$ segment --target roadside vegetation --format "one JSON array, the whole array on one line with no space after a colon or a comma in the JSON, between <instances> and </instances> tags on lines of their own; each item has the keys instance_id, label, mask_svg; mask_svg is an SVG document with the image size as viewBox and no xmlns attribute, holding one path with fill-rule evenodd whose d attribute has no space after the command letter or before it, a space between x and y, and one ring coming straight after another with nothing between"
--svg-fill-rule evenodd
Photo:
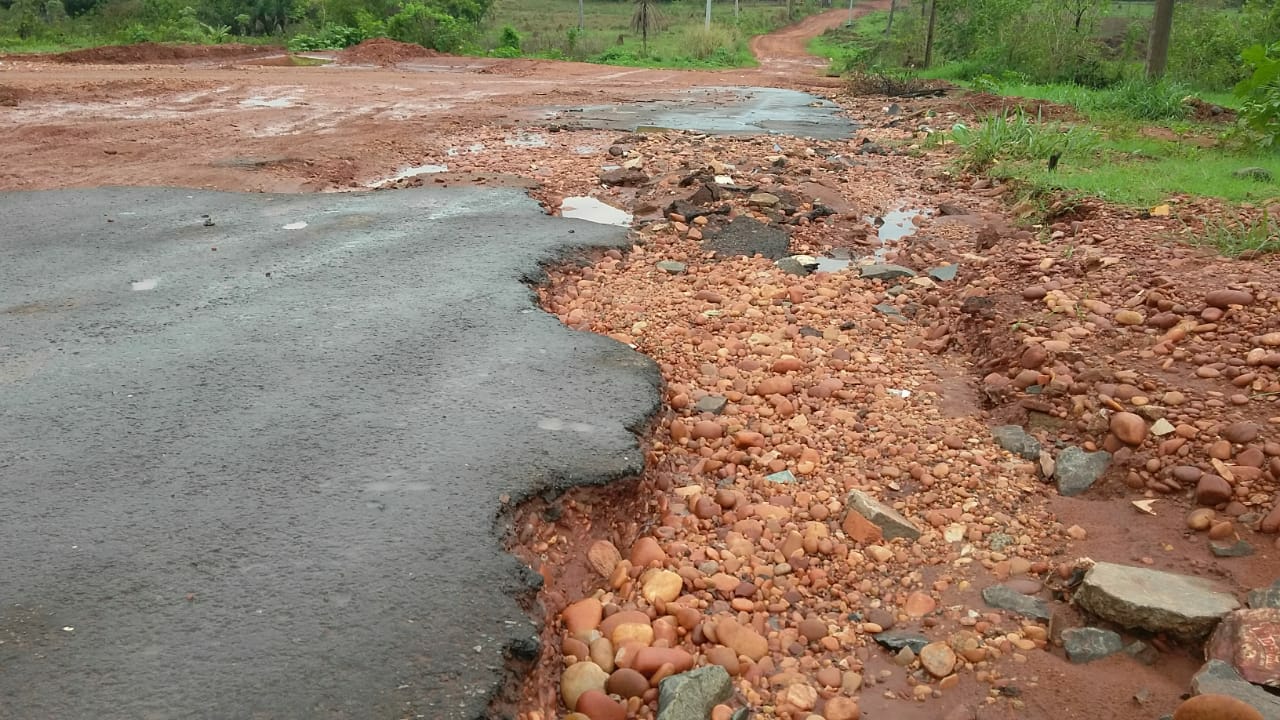
<instances>
[{"instance_id":1,"label":"roadside vegetation","mask_svg":"<svg viewBox=\"0 0 1280 720\"><path fill-rule=\"evenodd\" d=\"M702 0L481 0L0 0L0 52L48 52L101 45L145 42L210 43L236 42L282 44L295 52L344 48L374 37L387 37L450 53L507 57L534 57L627 65L677 67L741 67L755 64L748 47L749 37L774 30L823 8L819 0L715 0L709 25Z\"/></svg>"},{"instance_id":2,"label":"roadside vegetation","mask_svg":"<svg viewBox=\"0 0 1280 720\"><path fill-rule=\"evenodd\" d=\"M852 88L918 88L940 80L980 93L1027 99L1006 113L986 114L977 123L940 129L934 142L955 143L960 167L1016 182L1025 196L1096 197L1137 207L1153 207L1176 195L1212 196L1234 203L1275 203L1280 187L1280 3L1273 0L1181 0L1176 3L1164 72L1149 67L1154 2L1097 0L897 0L893 12L875 12L813 40L810 50L831 60L831 72L849 76ZM1214 244L1234 253L1250 248L1276 249L1274 218L1250 225L1224 223ZM1069 107L1046 115L1038 101ZM974 95L974 107L991 107L980 95ZM932 42L928 30L930 12L935 16Z\"/></svg>"}]
</instances>

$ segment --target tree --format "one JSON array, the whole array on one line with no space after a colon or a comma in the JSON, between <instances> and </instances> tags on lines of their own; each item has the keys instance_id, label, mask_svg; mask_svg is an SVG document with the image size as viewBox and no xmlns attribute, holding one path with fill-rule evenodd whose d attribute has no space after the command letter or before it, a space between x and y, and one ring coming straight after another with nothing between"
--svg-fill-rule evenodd
<instances>
[{"instance_id":1,"label":"tree","mask_svg":"<svg viewBox=\"0 0 1280 720\"><path fill-rule=\"evenodd\" d=\"M891 34L894 18L897 6L897 0L891 0L885 32L885 36L889 37ZM851 9L852 7L852 1L851 3Z\"/></svg>"},{"instance_id":2,"label":"tree","mask_svg":"<svg viewBox=\"0 0 1280 720\"><path fill-rule=\"evenodd\" d=\"M930 67L932 59L934 40L934 35L937 11L937 0L930 0L929 5L925 51L923 65L926 69Z\"/></svg>"},{"instance_id":3,"label":"tree","mask_svg":"<svg viewBox=\"0 0 1280 720\"><path fill-rule=\"evenodd\" d=\"M1153 80L1161 77L1165 72L1168 56L1174 10L1174 0L1156 0L1156 4L1149 45L1146 72L1148 78Z\"/></svg>"},{"instance_id":4,"label":"tree","mask_svg":"<svg viewBox=\"0 0 1280 720\"><path fill-rule=\"evenodd\" d=\"M657 6L657 0L635 0L635 10L631 22L632 29L642 35L642 53L647 57L647 43L649 35L658 31L661 26L661 16Z\"/></svg>"}]
</instances>

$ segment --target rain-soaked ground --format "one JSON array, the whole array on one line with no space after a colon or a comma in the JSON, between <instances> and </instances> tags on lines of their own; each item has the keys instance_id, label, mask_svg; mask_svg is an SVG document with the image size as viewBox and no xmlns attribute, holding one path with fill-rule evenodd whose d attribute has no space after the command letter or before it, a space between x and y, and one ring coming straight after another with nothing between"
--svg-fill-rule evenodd
<instances>
[{"instance_id":1,"label":"rain-soaked ground","mask_svg":"<svg viewBox=\"0 0 1280 720\"><path fill-rule=\"evenodd\" d=\"M103 189L0 194L0 448L0 718L477 718L503 682L507 657L536 653L536 628L516 603L539 579L504 551L494 522L506 498L636 474L644 464L633 430L656 408L658 375L650 361L611 339L570 330L537 308L523 279L574 246L626 246L624 228L547 216L526 196L514 190L431 190L291 196L162 189Z\"/></svg>"}]
</instances>

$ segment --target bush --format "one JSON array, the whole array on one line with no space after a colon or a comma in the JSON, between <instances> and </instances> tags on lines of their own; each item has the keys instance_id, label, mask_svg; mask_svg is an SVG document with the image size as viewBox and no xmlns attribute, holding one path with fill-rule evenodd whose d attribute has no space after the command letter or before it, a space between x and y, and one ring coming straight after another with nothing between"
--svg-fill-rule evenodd
<instances>
[{"instance_id":1,"label":"bush","mask_svg":"<svg viewBox=\"0 0 1280 720\"><path fill-rule=\"evenodd\" d=\"M1191 3L1177 3L1169 52L1168 72L1171 76L1196 87L1204 89L1222 89L1231 87L1243 79L1244 74L1239 61L1240 52L1251 43L1249 31L1242 22L1240 14L1226 9L1218 2L1205 2Z\"/></svg>"},{"instance_id":2,"label":"bush","mask_svg":"<svg viewBox=\"0 0 1280 720\"><path fill-rule=\"evenodd\" d=\"M287 44L288 49L293 52L333 49L342 49L359 43L368 38L359 29L341 25L327 25L314 35L302 34L297 34L290 39Z\"/></svg>"},{"instance_id":3,"label":"bush","mask_svg":"<svg viewBox=\"0 0 1280 720\"><path fill-rule=\"evenodd\" d=\"M1260 145L1270 148L1280 147L1280 42L1267 47L1256 45L1245 50L1242 54L1245 69L1249 72L1249 76L1237 85L1234 92L1242 102L1239 113L1241 123L1245 129L1256 137Z\"/></svg>"},{"instance_id":4,"label":"bush","mask_svg":"<svg viewBox=\"0 0 1280 720\"><path fill-rule=\"evenodd\" d=\"M470 29L466 23L439 9L425 5L417 0L412 0L403 6L401 10L387 21L387 34L393 39L405 42L414 43L443 52L455 52L462 47L467 38Z\"/></svg>"},{"instance_id":5,"label":"bush","mask_svg":"<svg viewBox=\"0 0 1280 720\"><path fill-rule=\"evenodd\" d=\"M521 37L514 27L507 25L502 28L498 44L498 48L502 50L514 51L515 56L519 56L521 49Z\"/></svg>"}]
</instances>

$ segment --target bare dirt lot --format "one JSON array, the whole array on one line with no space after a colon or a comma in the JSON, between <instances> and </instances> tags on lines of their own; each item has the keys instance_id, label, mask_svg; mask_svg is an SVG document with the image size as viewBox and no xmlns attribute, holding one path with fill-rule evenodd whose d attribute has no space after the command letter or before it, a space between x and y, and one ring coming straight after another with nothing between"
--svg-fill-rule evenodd
<instances>
[{"instance_id":1,"label":"bare dirt lot","mask_svg":"<svg viewBox=\"0 0 1280 720\"><path fill-rule=\"evenodd\" d=\"M525 720L567 717L569 699L591 720L655 716L660 680L694 666L725 666L733 683L712 717L750 706L766 718L1154 718L1174 711L1203 661L1202 643L1160 629L1127 627L1069 604L1089 559L1199 576L1238 597L1275 580L1280 462L1280 263L1274 256L1232 261L1193 244L1218 203L1173 197L1167 216L1084 202L1037 214L1011 201L1012 188L954 170L948 149L920 143L928 129L973 116L966 100L851 97L804 52L805 40L849 16L834 10L753 43L761 68L720 72L677 72L527 60L397 56L394 47L316 67L285 66L261 53L150 64L85 64L11 57L0 59L0 189L157 184L268 192L321 192L432 183L524 186L553 213L566 197L588 195L636 215L636 247L556 272L541 292L543 305L573 328L611 335L657 360L664 374L667 404L649 440L649 473L631 486L571 495L520 511L512 529L513 551L543 574L544 651L513 711ZM577 108L680 100L693 88L791 88L835 100L861 129L852 140L582 129L570 119ZM770 257L715 253L716 237L733 237L741 222L783 233L783 255L824 258L816 273L789 272ZM1117 631L1132 650L1081 665L1065 658L1063 631L1086 625ZM845 507L852 490L863 490L908 518L920 536L900 539ZM1072 457L1101 450L1111 453L1108 468L1077 496L1059 491ZM1036 618L991 606L981 591L999 583L1047 608ZM1023 425L1039 445L1021 455L992 438L990 425ZM909 633L912 651L884 650L874 637L887 629ZM875 252L913 274L865 269ZM896 218L907 236L885 245Z\"/></svg>"}]
</instances>

